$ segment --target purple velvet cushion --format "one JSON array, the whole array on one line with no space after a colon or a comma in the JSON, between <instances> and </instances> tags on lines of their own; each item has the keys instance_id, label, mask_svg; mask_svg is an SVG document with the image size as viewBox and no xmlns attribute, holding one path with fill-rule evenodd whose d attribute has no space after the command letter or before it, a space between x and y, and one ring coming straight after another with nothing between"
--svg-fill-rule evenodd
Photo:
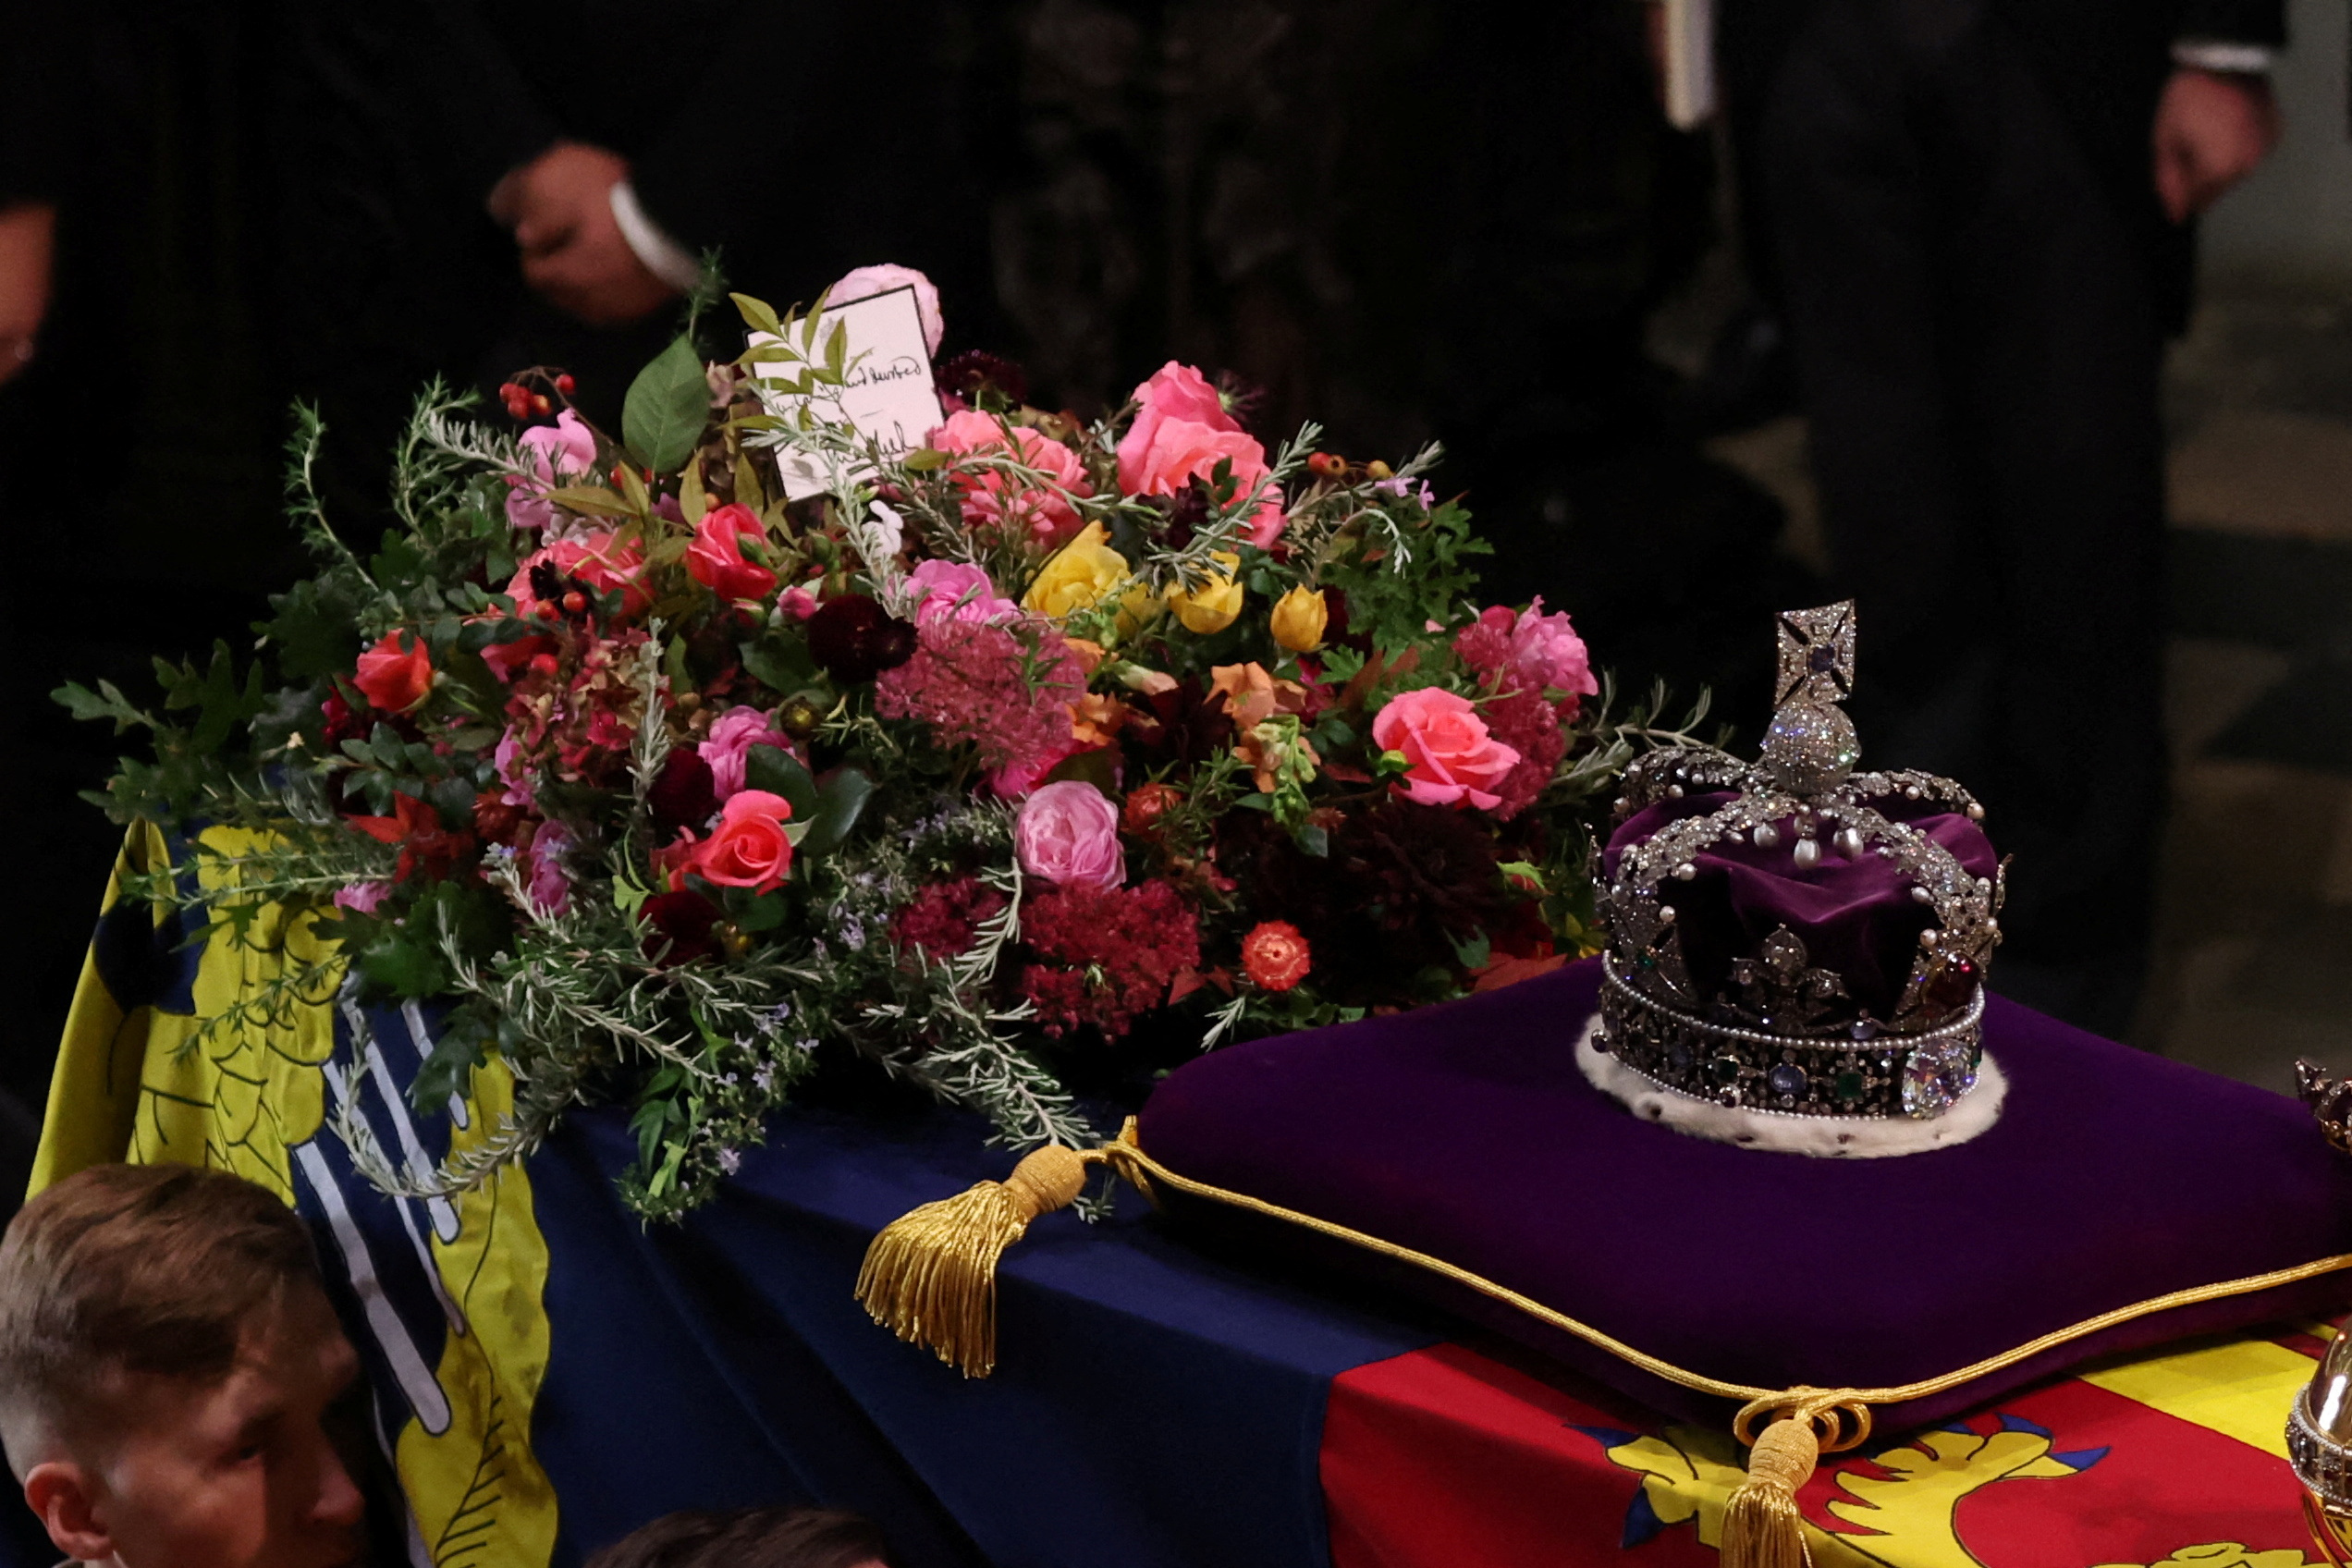
<instances>
[{"instance_id":1,"label":"purple velvet cushion","mask_svg":"<svg viewBox=\"0 0 2352 1568\"><path fill-rule=\"evenodd\" d=\"M1675 909L1684 963L1703 996L1737 994L1729 975L1733 960L1756 953L1764 937L1784 925L1805 942L1811 962L1841 974L1855 1000L1880 1019L1893 1017L1918 950L1918 936L1934 919L1930 911L1912 898L1910 884L1892 862L1871 852L1853 861L1827 848L1815 867L1800 868L1793 862L1793 819L1780 820L1781 843L1768 851L1745 840L1720 841L1692 857L1695 875L1689 882L1669 881L1660 889L1662 900ZM1944 846L1974 877L1991 877L1999 859L1980 827L1965 817L1882 798L1873 805L1891 820L1906 821ZM1612 879L1624 851L1678 819L1712 813L1734 798L1725 791L1658 802L1626 820L1611 835L1604 870Z\"/></svg>"},{"instance_id":2,"label":"purple velvet cushion","mask_svg":"<svg viewBox=\"0 0 2352 1568\"><path fill-rule=\"evenodd\" d=\"M1918 1156L1848 1162L1739 1150L1636 1120L1581 1077L1572 1047L1597 1002L1598 965L1589 962L1458 1003L1239 1046L1187 1064L1160 1085L1139 1119L1143 1150L1177 1174L1333 1222L1456 1264L1684 1369L1753 1387L1893 1387L1941 1376L2128 1304L2352 1253L2352 1165L2331 1151L2295 1101L2094 1037L1996 997L1988 1003L1985 1041L2011 1079L2003 1119L1971 1143ZM2352 1292L2343 1272L2140 1318L1951 1391L1880 1411L1892 1427L1932 1421L2089 1357L2195 1333L2335 1309ZM1700 1420L1728 1407L1649 1375L1522 1312L1412 1268L1289 1227L1289 1243L1421 1292L1653 1405ZM1205 1223L1261 1228L1224 1205L1194 1201L1170 1207Z\"/></svg>"}]
</instances>

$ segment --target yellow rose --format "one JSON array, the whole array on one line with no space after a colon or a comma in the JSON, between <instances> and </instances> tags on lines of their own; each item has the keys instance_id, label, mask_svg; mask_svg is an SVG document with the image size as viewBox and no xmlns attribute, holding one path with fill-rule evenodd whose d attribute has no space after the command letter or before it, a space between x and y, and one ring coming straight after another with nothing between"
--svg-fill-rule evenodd
<instances>
[{"instance_id":1,"label":"yellow rose","mask_svg":"<svg viewBox=\"0 0 2352 1568\"><path fill-rule=\"evenodd\" d=\"M1116 634L1121 640L1132 639L1137 632L1156 620L1162 612L1161 604L1145 584L1135 581L1120 597L1115 626Z\"/></svg>"},{"instance_id":2,"label":"yellow rose","mask_svg":"<svg viewBox=\"0 0 2352 1568\"><path fill-rule=\"evenodd\" d=\"M1024 609L1060 621L1073 613L1090 607L1119 591L1130 576L1125 558L1108 545L1102 523L1092 522L1044 564L1022 600Z\"/></svg>"},{"instance_id":3,"label":"yellow rose","mask_svg":"<svg viewBox=\"0 0 2352 1568\"><path fill-rule=\"evenodd\" d=\"M1168 605L1187 630L1206 636L1223 631L1237 619L1243 606L1244 590L1232 574L1239 570L1240 558L1236 553L1214 552L1211 558L1227 569L1223 573L1212 575L1201 587L1188 594L1172 585L1165 594Z\"/></svg>"},{"instance_id":4,"label":"yellow rose","mask_svg":"<svg viewBox=\"0 0 2352 1568\"><path fill-rule=\"evenodd\" d=\"M1320 647L1328 626L1329 611L1323 594L1302 584L1292 589L1275 605L1270 617L1270 629L1275 641L1287 651L1302 655L1311 653Z\"/></svg>"}]
</instances>

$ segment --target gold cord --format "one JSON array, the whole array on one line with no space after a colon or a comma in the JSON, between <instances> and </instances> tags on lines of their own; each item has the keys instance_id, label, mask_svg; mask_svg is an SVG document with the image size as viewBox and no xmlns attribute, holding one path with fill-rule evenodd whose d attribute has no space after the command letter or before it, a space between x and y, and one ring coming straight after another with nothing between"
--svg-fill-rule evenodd
<instances>
[{"instance_id":1,"label":"gold cord","mask_svg":"<svg viewBox=\"0 0 2352 1568\"><path fill-rule=\"evenodd\" d=\"M1417 1267L1515 1307L1539 1321L1575 1336L1645 1372L1701 1393L1782 1409L1820 1399L1825 1411L1901 1403L1943 1392L2124 1323L2179 1307L2254 1292L2352 1268L2352 1253L2270 1272L2187 1289L2113 1309L1946 1374L1900 1386L1864 1389L1773 1390L1716 1378L1678 1367L1517 1292L1439 1258L1252 1196L1182 1177L1144 1153L1132 1118L1117 1142L1101 1152L1122 1176L1135 1170L1180 1193L1283 1221ZM1867 1417L1859 1434L1831 1450L1854 1446L1868 1435Z\"/></svg>"}]
</instances>

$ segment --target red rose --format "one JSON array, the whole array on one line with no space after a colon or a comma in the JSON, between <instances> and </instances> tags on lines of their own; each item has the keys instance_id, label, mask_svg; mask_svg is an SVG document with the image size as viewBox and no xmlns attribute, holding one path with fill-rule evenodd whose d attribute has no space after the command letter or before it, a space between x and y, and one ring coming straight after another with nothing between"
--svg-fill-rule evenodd
<instances>
[{"instance_id":1,"label":"red rose","mask_svg":"<svg viewBox=\"0 0 2352 1568\"><path fill-rule=\"evenodd\" d=\"M712 934L720 912L699 893L688 890L663 893L646 900L640 915L647 928L642 943L648 958L666 966L719 956L719 947Z\"/></svg>"},{"instance_id":2,"label":"red rose","mask_svg":"<svg viewBox=\"0 0 2352 1568\"><path fill-rule=\"evenodd\" d=\"M647 792L646 803L655 821L665 827L692 828L704 825L719 807L710 765L692 747L676 747L668 753L663 771Z\"/></svg>"},{"instance_id":3,"label":"red rose","mask_svg":"<svg viewBox=\"0 0 2352 1568\"><path fill-rule=\"evenodd\" d=\"M1156 833L1166 812L1182 801L1182 793L1173 786L1161 782L1150 782L1139 786L1128 794L1121 815L1121 827L1128 833L1138 838L1150 838Z\"/></svg>"},{"instance_id":4,"label":"red rose","mask_svg":"<svg viewBox=\"0 0 2352 1568\"><path fill-rule=\"evenodd\" d=\"M1245 936L1242 949L1244 971L1251 983L1267 991L1282 992L1296 986L1308 974L1312 962L1309 945L1298 928L1287 922L1275 921L1258 924Z\"/></svg>"},{"instance_id":5,"label":"red rose","mask_svg":"<svg viewBox=\"0 0 2352 1568\"><path fill-rule=\"evenodd\" d=\"M697 526L685 557L690 574L722 598L731 600L764 598L776 591L779 580L773 571L745 559L741 544L742 537L765 538L765 531L751 508L740 504L730 504L709 510Z\"/></svg>"},{"instance_id":6,"label":"red rose","mask_svg":"<svg viewBox=\"0 0 2352 1568\"><path fill-rule=\"evenodd\" d=\"M784 826L791 815L790 802L777 794L746 789L728 800L709 838L695 845L687 866L710 883L766 892L781 885L789 875L793 851Z\"/></svg>"},{"instance_id":7,"label":"red rose","mask_svg":"<svg viewBox=\"0 0 2352 1568\"><path fill-rule=\"evenodd\" d=\"M386 634L377 643L359 655L353 684L375 709L394 713L404 712L420 704L430 692L434 669L423 644L412 632L402 631Z\"/></svg>"}]
</instances>

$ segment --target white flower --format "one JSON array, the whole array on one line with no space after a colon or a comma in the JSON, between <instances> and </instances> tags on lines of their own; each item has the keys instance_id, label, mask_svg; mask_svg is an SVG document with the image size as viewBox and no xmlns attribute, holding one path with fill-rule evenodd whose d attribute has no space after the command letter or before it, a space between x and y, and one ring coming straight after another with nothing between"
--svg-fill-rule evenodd
<instances>
[{"instance_id":1,"label":"white flower","mask_svg":"<svg viewBox=\"0 0 2352 1568\"><path fill-rule=\"evenodd\" d=\"M878 499L871 502L871 509L877 522L872 536L882 557L895 557L903 546L904 528L902 514Z\"/></svg>"}]
</instances>

